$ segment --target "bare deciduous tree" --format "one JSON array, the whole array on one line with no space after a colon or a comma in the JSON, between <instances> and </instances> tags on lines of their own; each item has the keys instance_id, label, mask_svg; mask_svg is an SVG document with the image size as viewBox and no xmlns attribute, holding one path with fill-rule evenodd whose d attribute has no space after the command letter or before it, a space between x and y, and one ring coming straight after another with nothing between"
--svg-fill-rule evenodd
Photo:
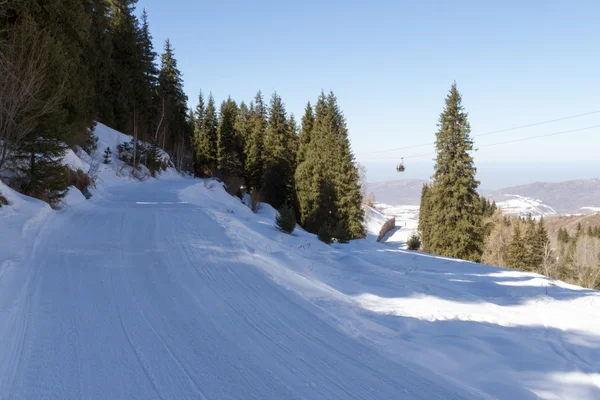
<instances>
[{"instance_id":1,"label":"bare deciduous tree","mask_svg":"<svg viewBox=\"0 0 600 400\"><path fill-rule=\"evenodd\" d=\"M20 24L10 29L6 40L0 43L0 171L4 165L11 149L18 147L22 140L35 130L42 117L56 110L63 96L65 84L64 79L51 88L47 83L54 64L55 57L60 57L58 49L52 43L46 32L41 31L33 21L25 18Z\"/></svg>"}]
</instances>

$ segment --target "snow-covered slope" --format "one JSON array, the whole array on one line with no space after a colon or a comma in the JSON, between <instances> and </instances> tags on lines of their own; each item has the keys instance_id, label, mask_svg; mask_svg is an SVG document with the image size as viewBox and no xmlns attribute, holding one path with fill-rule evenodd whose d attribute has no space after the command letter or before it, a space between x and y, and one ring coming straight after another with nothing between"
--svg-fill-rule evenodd
<instances>
[{"instance_id":1,"label":"snow-covered slope","mask_svg":"<svg viewBox=\"0 0 600 400\"><path fill-rule=\"evenodd\" d=\"M385 216L392 216L396 218L396 228L387 234L383 241L384 242L401 249L406 249L408 240L412 234L417 232L419 215L419 206L395 206L382 203L377 203L376 206Z\"/></svg>"},{"instance_id":2,"label":"snow-covered slope","mask_svg":"<svg viewBox=\"0 0 600 400\"><path fill-rule=\"evenodd\" d=\"M557 215L556 211L551 207L545 204L540 200L519 195L506 194L505 197L510 197L510 199L496 203L502 212L502 213L507 215L526 216L530 214L535 217L544 216Z\"/></svg>"},{"instance_id":3,"label":"snow-covered slope","mask_svg":"<svg viewBox=\"0 0 600 400\"><path fill-rule=\"evenodd\" d=\"M173 171L143 182L115 176L115 165L101 166L96 194L85 202L73 192L67 198L68 207L53 212L44 203L21 196L0 184L0 191L12 204L0 210L0 399L507 399L600 399L600 294L536 275L403 251L399 243L362 240L327 246L300 228L288 236L274 228L274 210L266 205L257 214L224 191L220 183L180 177Z\"/></svg>"},{"instance_id":4,"label":"snow-covered slope","mask_svg":"<svg viewBox=\"0 0 600 400\"><path fill-rule=\"evenodd\" d=\"M385 215L381 212L375 208L363 205L362 208L364 212L364 222L363 224L369 236L377 238L386 222L391 218Z\"/></svg>"}]
</instances>

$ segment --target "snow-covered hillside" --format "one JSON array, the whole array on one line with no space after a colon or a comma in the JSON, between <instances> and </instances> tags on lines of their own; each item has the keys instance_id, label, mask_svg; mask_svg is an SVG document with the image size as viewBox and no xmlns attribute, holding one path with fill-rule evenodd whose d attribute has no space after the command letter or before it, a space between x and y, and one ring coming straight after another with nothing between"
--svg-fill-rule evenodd
<instances>
[{"instance_id":1,"label":"snow-covered hillside","mask_svg":"<svg viewBox=\"0 0 600 400\"><path fill-rule=\"evenodd\" d=\"M376 206L384 215L396 217L396 228L388 233L382 242L384 242L402 249L406 249L407 245L407 242L411 235L417 232L419 215L419 206L395 206L382 203L377 203Z\"/></svg>"},{"instance_id":2,"label":"snow-covered hillside","mask_svg":"<svg viewBox=\"0 0 600 400\"><path fill-rule=\"evenodd\" d=\"M497 202L497 206L501 209L502 213L507 215L524 216L530 214L535 217L555 215L557 214L553 208L545 204L540 200L519 195L506 194L505 197L511 197L513 198L501 202Z\"/></svg>"},{"instance_id":3,"label":"snow-covered hillside","mask_svg":"<svg viewBox=\"0 0 600 400\"><path fill-rule=\"evenodd\" d=\"M94 197L54 212L42 203L20 196L0 184L0 191L13 204L0 210L0 399L468 399L600 399L600 293L572 286L531 273L524 273L400 250L398 244L361 240L329 246L299 228L290 236L274 228L274 210L265 205L257 215L216 182L184 178L171 171L143 182L115 176L111 164L102 170Z\"/></svg>"}]
</instances>

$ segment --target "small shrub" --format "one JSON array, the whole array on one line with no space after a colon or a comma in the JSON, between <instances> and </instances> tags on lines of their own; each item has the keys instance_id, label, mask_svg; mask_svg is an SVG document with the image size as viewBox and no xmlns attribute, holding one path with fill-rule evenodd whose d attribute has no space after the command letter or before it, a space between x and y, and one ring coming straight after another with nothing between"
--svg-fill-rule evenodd
<instances>
[{"instance_id":1,"label":"small shrub","mask_svg":"<svg viewBox=\"0 0 600 400\"><path fill-rule=\"evenodd\" d=\"M0 195L0 207L4 206L5 205L9 205L9 203L7 199L3 196L2 195L1 193Z\"/></svg>"},{"instance_id":2,"label":"small shrub","mask_svg":"<svg viewBox=\"0 0 600 400\"><path fill-rule=\"evenodd\" d=\"M111 162L112 158L112 152L110 148L111 147L106 147L106 148L104 151L104 158L103 160L104 164L108 164Z\"/></svg>"},{"instance_id":3,"label":"small shrub","mask_svg":"<svg viewBox=\"0 0 600 400\"><path fill-rule=\"evenodd\" d=\"M413 233L409 239L407 243L407 248L414 251L419 250L421 247L421 242L420 237L416 234Z\"/></svg>"},{"instance_id":4,"label":"small shrub","mask_svg":"<svg viewBox=\"0 0 600 400\"><path fill-rule=\"evenodd\" d=\"M98 138L92 131L89 135L82 147L83 147L83 149L88 155L92 156L95 152L97 150L98 144Z\"/></svg>"},{"instance_id":5,"label":"small shrub","mask_svg":"<svg viewBox=\"0 0 600 400\"><path fill-rule=\"evenodd\" d=\"M276 218L276 224L279 230L286 233L291 234L294 230L296 226L296 220L295 213L292 207L286 204L285 204L277 210L279 213Z\"/></svg>"},{"instance_id":6,"label":"small shrub","mask_svg":"<svg viewBox=\"0 0 600 400\"><path fill-rule=\"evenodd\" d=\"M332 230L329 224L330 223L324 223L320 228L317 235L319 240L329 245L332 241Z\"/></svg>"}]
</instances>

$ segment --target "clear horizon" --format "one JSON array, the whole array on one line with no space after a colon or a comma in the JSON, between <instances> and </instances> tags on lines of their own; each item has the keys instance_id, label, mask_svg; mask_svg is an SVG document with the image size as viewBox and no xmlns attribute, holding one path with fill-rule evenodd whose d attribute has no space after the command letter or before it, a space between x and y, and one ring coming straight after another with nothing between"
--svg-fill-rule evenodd
<instances>
[{"instance_id":1,"label":"clear horizon","mask_svg":"<svg viewBox=\"0 0 600 400\"><path fill-rule=\"evenodd\" d=\"M249 102L259 88L268 99L275 90L281 95L287 107L299 120L307 101L314 102L321 90L333 90L346 117L356 160L368 167L370 181L407 178L415 164L425 163L432 167L433 145L380 153L385 150L431 143L435 140L436 124L452 81L457 82L475 136L481 134L600 110L600 54L595 50L600 30L597 20L600 10L600 2L579 1L576 8L568 1L545 1L488 3L475 1L431 2L382 1L374 5L356 1L284 3L260 0L253 2L229 1L210 4L187 1L168 3L157 0L143 0L138 3L138 14L145 7L148 13L156 50L160 54L165 39L170 38L184 76L184 87L192 107L196 104L199 91L212 92L218 102L229 96L236 100ZM486 163L540 163L548 166L597 161L600 144L600 112L577 118L475 138L475 163L483 172ZM516 175L513 170L506 178L516 182L529 175L543 181L555 180L554 169L546 167L539 170L532 166ZM540 139L488 147L492 144L589 127L596 127ZM395 173L395 166L403 156L410 167L404 176ZM579 179L590 174L576 168L565 168L573 173L566 179Z\"/></svg>"}]
</instances>

